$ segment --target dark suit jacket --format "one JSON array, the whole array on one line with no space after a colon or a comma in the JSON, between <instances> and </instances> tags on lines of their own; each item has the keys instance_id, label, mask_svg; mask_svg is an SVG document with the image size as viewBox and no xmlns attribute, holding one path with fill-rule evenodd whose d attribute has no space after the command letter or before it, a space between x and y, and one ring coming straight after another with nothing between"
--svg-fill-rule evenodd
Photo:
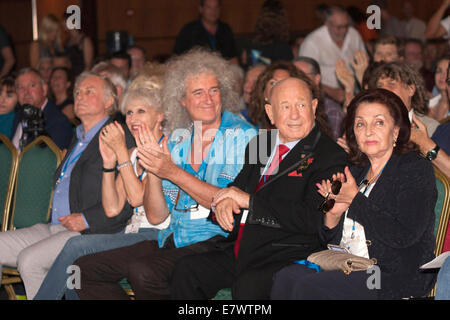
<instances>
[{"instance_id":1,"label":"dark suit jacket","mask_svg":"<svg viewBox=\"0 0 450 320\"><path fill-rule=\"evenodd\" d=\"M233 58L237 56L237 52L232 31L228 24L227 24L219 20L216 35L216 47L212 49L208 36L208 32L204 27L200 19L189 23L184 26L177 37L173 52L178 55L182 54L196 46L202 46L220 52L225 59Z\"/></svg>"},{"instance_id":2,"label":"dark suit jacket","mask_svg":"<svg viewBox=\"0 0 450 320\"><path fill-rule=\"evenodd\" d=\"M48 101L43 112L45 123L45 129L46 133L55 143L61 150L67 148L71 141L73 134L73 129L71 124L68 118L58 110L55 104L49 100ZM13 137L15 133L19 124L22 120L21 112L16 112L15 117L13 121L12 133Z\"/></svg>"},{"instance_id":3,"label":"dark suit jacket","mask_svg":"<svg viewBox=\"0 0 450 320\"><path fill-rule=\"evenodd\" d=\"M105 213L102 204L102 174L103 161L99 149L99 135L101 130L99 130L84 151L76 163L72 171L70 179L69 196L69 201L71 213L83 213L88 223L90 228L82 232L83 234L96 233L116 233L122 230L125 226L132 213L132 209L127 201L119 216L108 218ZM54 177L55 183L60 174L62 167L73 148L77 142L76 136L75 136L64 158L56 172ZM127 135L127 147L133 146L134 142L126 129ZM111 123L112 119L109 119L105 125Z\"/></svg>"},{"instance_id":4,"label":"dark suit jacket","mask_svg":"<svg viewBox=\"0 0 450 320\"><path fill-rule=\"evenodd\" d=\"M238 272L250 266L255 267L269 263L285 262L289 264L296 260L304 259L311 253L322 249L318 236L323 220L323 213L317 209L323 200L317 191L316 183L324 179L330 179L333 173L341 172L347 163L346 154L333 140L321 132L316 125L309 135L300 141L287 155L281 163L277 174L269 178L265 184L254 194L267 160L262 161L259 156L256 163L249 158L257 149L259 154L265 154L262 148L266 148L269 157L275 141L276 134L260 135L251 141L247 147L246 154L246 163L234 182L229 186L235 186L251 194L250 200L249 213L243 234L237 261ZM295 172L303 153L306 159L304 168L298 172L299 176L291 176ZM236 220L234 229L231 236L236 234L240 222ZM239 221L242 215L236 215Z\"/></svg>"},{"instance_id":5,"label":"dark suit jacket","mask_svg":"<svg viewBox=\"0 0 450 320\"><path fill-rule=\"evenodd\" d=\"M435 217L434 210L437 197L436 183L431 163L415 152L411 152L403 155L393 155L384 169L380 177L367 198L362 193L358 193L349 207L348 216L363 225L366 239L370 241L368 248L369 256L377 259L377 263L381 270L381 290L377 290L380 298L395 299L413 296L419 297L425 295L431 290L434 279L433 275L419 272L419 266L433 259L435 243L434 231ZM330 243L339 244L342 234L344 218L343 214L339 225L332 229L323 227L321 231L321 239L323 244ZM354 166L350 168L357 183L363 180L370 166L363 168Z\"/></svg>"}]
</instances>

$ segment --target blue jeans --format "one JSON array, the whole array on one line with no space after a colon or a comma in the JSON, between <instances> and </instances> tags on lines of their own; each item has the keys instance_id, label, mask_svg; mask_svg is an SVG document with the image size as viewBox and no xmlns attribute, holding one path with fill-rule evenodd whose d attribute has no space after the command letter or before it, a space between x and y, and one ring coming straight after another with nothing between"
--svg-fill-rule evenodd
<instances>
[{"instance_id":1,"label":"blue jeans","mask_svg":"<svg viewBox=\"0 0 450 320\"><path fill-rule=\"evenodd\" d=\"M37 300L60 300L66 293L66 299L77 299L76 291L67 288L66 283L68 278L71 274L67 274L67 268L72 265L79 258L86 255L128 246L147 240L157 240L158 236L158 229L150 228L141 228L138 233L95 234L76 236L69 239L49 270L39 290L34 299Z\"/></svg>"},{"instance_id":2,"label":"blue jeans","mask_svg":"<svg viewBox=\"0 0 450 320\"><path fill-rule=\"evenodd\" d=\"M438 274L437 281L435 300L450 300L450 256L448 257L447 257Z\"/></svg>"}]
</instances>

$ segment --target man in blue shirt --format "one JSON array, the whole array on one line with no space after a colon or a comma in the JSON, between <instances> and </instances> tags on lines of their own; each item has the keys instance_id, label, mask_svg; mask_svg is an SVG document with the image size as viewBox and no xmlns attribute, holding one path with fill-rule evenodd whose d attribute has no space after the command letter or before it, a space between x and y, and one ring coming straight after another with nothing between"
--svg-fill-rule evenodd
<instances>
[{"instance_id":1,"label":"man in blue shirt","mask_svg":"<svg viewBox=\"0 0 450 320\"><path fill-rule=\"evenodd\" d=\"M93 73L85 72L78 77L75 86L74 94L75 102L74 107L75 113L81 121L81 125L76 129L76 138L72 142L64 158L55 174L54 195L52 205L51 222L47 224L37 224L31 227L14 230L0 233L0 266L5 265L13 267L17 267L24 282L27 298L32 299L39 288L48 270L68 239L81 233L116 233L123 229L132 212L130 206L126 204L119 215L111 219L106 217L101 201L102 159L99 152L98 141L98 135L101 128L111 121L109 116L117 110L117 99L115 87L107 80Z\"/></svg>"}]
</instances>

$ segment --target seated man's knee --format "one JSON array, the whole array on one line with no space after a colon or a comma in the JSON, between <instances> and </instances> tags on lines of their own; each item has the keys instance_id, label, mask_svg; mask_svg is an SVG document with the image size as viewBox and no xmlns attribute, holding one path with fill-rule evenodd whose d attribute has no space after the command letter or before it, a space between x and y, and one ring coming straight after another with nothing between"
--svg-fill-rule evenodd
<instances>
[{"instance_id":1,"label":"seated man's knee","mask_svg":"<svg viewBox=\"0 0 450 320\"><path fill-rule=\"evenodd\" d=\"M26 248L20 252L17 258L17 268L20 273L23 274L27 273L29 270L36 266L36 260L35 252L32 251L34 250L28 249Z\"/></svg>"},{"instance_id":2,"label":"seated man's knee","mask_svg":"<svg viewBox=\"0 0 450 320\"><path fill-rule=\"evenodd\" d=\"M171 278L173 282L177 282L179 280L187 279L191 278L196 271L195 264L196 260L192 256L188 256L183 258L175 264L174 269L172 273Z\"/></svg>"},{"instance_id":3,"label":"seated man's knee","mask_svg":"<svg viewBox=\"0 0 450 320\"><path fill-rule=\"evenodd\" d=\"M93 253L89 248L90 243L89 238L82 236L76 236L70 238L66 243L63 249L60 254L60 258L67 262L72 262L79 257Z\"/></svg>"},{"instance_id":4,"label":"seated man's knee","mask_svg":"<svg viewBox=\"0 0 450 320\"><path fill-rule=\"evenodd\" d=\"M155 280L161 280L164 273L163 271L164 269L158 259L146 260L140 259L136 259L136 260L129 262L129 269L128 278L129 282L135 284L133 285L138 285L152 282Z\"/></svg>"}]
</instances>

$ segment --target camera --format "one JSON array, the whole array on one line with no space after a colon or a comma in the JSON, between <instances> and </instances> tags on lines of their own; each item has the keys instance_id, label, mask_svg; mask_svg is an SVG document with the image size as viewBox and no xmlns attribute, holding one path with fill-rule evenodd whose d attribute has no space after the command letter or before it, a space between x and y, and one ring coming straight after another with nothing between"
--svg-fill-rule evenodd
<instances>
[{"instance_id":1,"label":"camera","mask_svg":"<svg viewBox=\"0 0 450 320\"><path fill-rule=\"evenodd\" d=\"M46 135L45 128L45 122L42 110L29 104L24 104L26 105L21 106L20 111L22 117L23 123L23 132L22 137L20 143L20 147L21 149L41 135Z\"/></svg>"}]
</instances>

